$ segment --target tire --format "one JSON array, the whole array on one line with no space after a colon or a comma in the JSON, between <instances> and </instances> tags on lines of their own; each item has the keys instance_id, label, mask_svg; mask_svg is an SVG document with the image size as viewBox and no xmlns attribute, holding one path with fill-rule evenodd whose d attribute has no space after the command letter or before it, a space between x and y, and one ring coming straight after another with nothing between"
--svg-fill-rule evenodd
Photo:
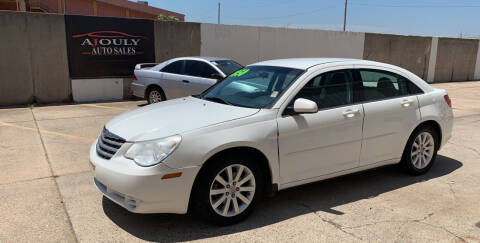
<instances>
[{"instance_id":1,"label":"tire","mask_svg":"<svg viewBox=\"0 0 480 243\"><path fill-rule=\"evenodd\" d=\"M263 196L264 186L264 180L263 173L259 166L250 158L238 154L223 156L218 158L202 170L195 184L192 194L191 209L200 219L216 225L230 225L238 222L246 218L253 210L256 204ZM228 171L230 167L232 175L232 180L228 181ZM241 176L237 179L239 171ZM224 181L218 180L220 176ZM225 182L228 186L224 186Z\"/></svg>"},{"instance_id":2,"label":"tire","mask_svg":"<svg viewBox=\"0 0 480 243\"><path fill-rule=\"evenodd\" d=\"M418 128L413 132L408 141L403 153L401 163L402 168L408 173L414 175L418 175L425 174L432 166L434 164L439 146L439 136L435 129L431 127L427 126L423 126Z\"/></svg>"},{"instance_id":3,"label":"tire","mask_svg":"<svg viewBox=\"0 0 480 243\"><path fill-rule=\"evenodd\" d=\"M150 87L147 92L146 95L146 97L148 104L157 103L166 100L165 95L162 89L158 87Z\"/></svg>"}]
</instances>

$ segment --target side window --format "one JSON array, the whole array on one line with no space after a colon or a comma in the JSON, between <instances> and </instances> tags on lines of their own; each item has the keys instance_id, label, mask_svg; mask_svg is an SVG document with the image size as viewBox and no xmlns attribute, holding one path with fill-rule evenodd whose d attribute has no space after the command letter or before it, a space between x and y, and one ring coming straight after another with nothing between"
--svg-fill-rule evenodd
<instances>
[{"instance_id":1,"label":"side window","mask_svg":"<svg viewBox=\"0 0 480 243\"><path fill-rule=\"evenodd\" d=\"M340 106L350 104L352 103L352 79L350 70L340 70L325 73L318 76L309 81L299 92L292 101L291 106L297 98L303 98L311 100L317 103L318 108L322 109Z\"/></svg>"},{"instance_id":2,"label":"side window","mask_svg":"<svg viewBox=\"0 0 480 243\"><path fill-rule=\"evenodd\" d=\"M405 96L410 94L408 84L410 82L403 77L399 75L389 72L381 70L367 69L360 69L356 78L354 84L356 95L356 101L370 101L386 99L394 97Z\"/></svg>"},{"instance_id":3,"label":"side window","mask_svg":"<svg viewBox=\"0 0 480 243\"><path fill-rule=\"evenodd\" d=\"M188 60L186 61L185 70L185 74L187 75L199 77L208 78L212 78L212 74L217 73L219 73L217 71L208 64L204 62L198 61Z\"/></svg>"},{"instance_id":4,"label":"side window","mask_svg":"<svg viewBox=\"0 0 480 243\"><path fill-rule=\"evenodd\" d=\"M424 91L419 88L419 87L409 80L406 80L408 88L409 94L413 94L411 95L418 94L422 94L423 92Z\"/></svg>"},{"instance_id":5,"label":"side window","mask_svg":"<svg viewBox=\"0 0 480 243\"><path fill-rule=\"evenodd\" d=\"M182 74L182 70L183 62L185 61L179 60L181 61L176 61L172 63L171 63L164 67L161 71L163 72L177 74Z\"/></svg>"}]
</instances>

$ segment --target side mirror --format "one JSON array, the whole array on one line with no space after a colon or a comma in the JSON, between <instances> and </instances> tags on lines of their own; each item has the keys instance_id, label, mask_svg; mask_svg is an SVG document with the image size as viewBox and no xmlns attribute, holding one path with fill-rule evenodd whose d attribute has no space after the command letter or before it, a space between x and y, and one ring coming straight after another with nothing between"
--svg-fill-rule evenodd
<instances>
[{"instance_id":1,"label":"side mirror","mask_svg":"<svg viewBox=\"0 0 480 243\"><path fill-rule=\"evenodd\" d=\"M301 98L299 98L295 100L293 110L297 113L314 113L318 112L318 108L316 103L313 101L307 99Z\"/></svg>"},{"instance_id":2,"label":"side mirror","mask_svg":"<svg viewBox=\"0 0 480 243\"><path fill-rule=\"evenodd\" d=\"M318 112L318 108L316 103L313 101L307 99L301 98L299 98L294 101L294 103L293 107L287 107L284 113L287 115L301 114L304 113L314 113Z\"/></svg>"},{"instance_id":3,"label":"side mirror","mask_svg":"<svg viewBox=\"0 0 480 243\"><path fill-rule=\"evenodd\" d=\"M220 81L224 79L224 77L218 73L214 73L210 75L212 79L217 79L215 80Z\"/></svg>"}]
</instances>

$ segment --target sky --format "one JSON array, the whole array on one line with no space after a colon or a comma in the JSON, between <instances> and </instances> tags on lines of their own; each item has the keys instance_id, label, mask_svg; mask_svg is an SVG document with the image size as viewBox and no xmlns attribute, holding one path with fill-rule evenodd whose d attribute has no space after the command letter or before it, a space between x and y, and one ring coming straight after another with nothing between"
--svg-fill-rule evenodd
<instances>
[{"instance_id":1,"label":"sky","mask_svg":"<svg viewBox=\"0 0 480 243\"><path fill-rule=\"evenodd\" d=\"M348 0L347 21L347 31L384 33L410 35L460 37L469 37L480 38L480 0ZM186 15L185 22L217 23L217 4L221 3L221 24L284 27L292 28L338 30L343 30L344 6L346 0L211 0L148 0L149 5L181 13Z\"/></svg>"}]
</instances>

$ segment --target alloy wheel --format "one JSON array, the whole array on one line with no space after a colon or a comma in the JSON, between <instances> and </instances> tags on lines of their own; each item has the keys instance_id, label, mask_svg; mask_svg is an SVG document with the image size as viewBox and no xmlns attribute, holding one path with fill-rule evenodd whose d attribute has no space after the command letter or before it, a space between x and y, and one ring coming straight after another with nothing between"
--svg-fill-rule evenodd
<instances>
[{"instance_id":1,"label":"alloy wheel","mask_svg":"<svg viewBox=\"0 0 480 243\"><path fill-rule=\"evenodd\" d=\"M217 214L226 217L230 217L238 215L247 209L251 203L255 194L256 187L254 174L252 172L248 167L240 164L234 164L228 166L219 172L214 179L210 187L210 202L211 206Z\"/></svg>"},{"instance_id":2,"label":"alloy wheel","mask_svg":"<svg viewBox=\"0 0 480 243\"><path fill-rule=\"evenodd\" d=\"M156 103L162 101L162 97L159 91L155 90L153 90L149 93L149 97L150 103Z\"/></svg>"},{"instance_id":3,"label":"alloy wheel","mask_svg":"<svg viewBox=\"0 0 480 243\"><path fill-rule=\"evenodd\" d=\"M411 154L411 160L414 167L418 169L422 169L428 166L428 165L432 160L434 154L435 146L435 142L433 137L430 133L426 132L421 132L415 139L412 145Z\"/></svg>"}]
</instances>

